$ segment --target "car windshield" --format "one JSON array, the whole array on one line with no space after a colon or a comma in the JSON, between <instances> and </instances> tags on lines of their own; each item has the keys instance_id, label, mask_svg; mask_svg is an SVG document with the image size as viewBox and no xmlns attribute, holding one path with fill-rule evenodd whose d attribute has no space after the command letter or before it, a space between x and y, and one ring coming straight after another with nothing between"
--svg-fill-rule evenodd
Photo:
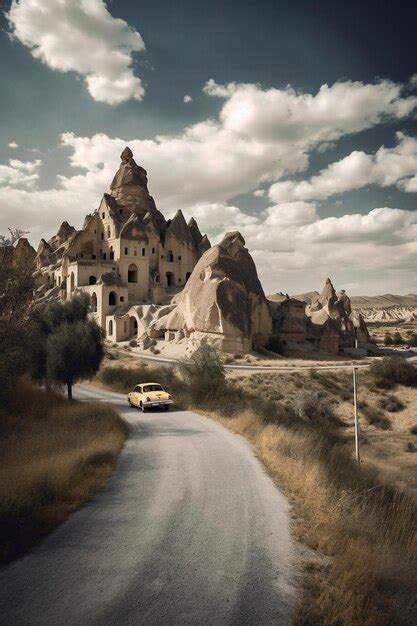
<instances>
[{"instance_id":1,"label":"car windshield","mask_svg":"<svg viewBox=\"0 0 417 626\"><path fill-rule=\"evenodd\" d=\"M146 393L158 391L163 391L163 388L158 384L149 384L143 386L143 392Z\"/></svg>"}]
</instances>

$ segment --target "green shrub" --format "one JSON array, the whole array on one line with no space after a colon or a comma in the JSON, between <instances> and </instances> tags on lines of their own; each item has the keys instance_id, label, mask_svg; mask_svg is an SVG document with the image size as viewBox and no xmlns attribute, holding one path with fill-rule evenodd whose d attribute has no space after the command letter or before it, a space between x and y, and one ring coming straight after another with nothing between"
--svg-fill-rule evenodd
<instances>
[{"instance_id":1,"label":"green shrub","mask_svg":"<svg viewBox=\"0 0 417 626\"><path fill-rule=\"evenodd\" d=\"M364 401L359 407L361 412L365 418L368 423L374 426L383 430L389 430L391 427L391 420L382 413L375 408L368 405Z\"/></svg>"},{"instance_id":2,"label":"green shrub","mask_svg":"<svg viewBox=\"0 0 417 626\"><path fill-rule=\"evenodd\" d=\"M386 332L384 339L384 343L386 346L393 345L393 338L391 334L387 333Z\"/></svg>"},{"instance_id":3,"label":"green shrub","mask_svg":"<svg viewBox=\"0 0 417 626\"><path fill-rule=\"evenodd\" d=\"M404 343L402 335L398 332L395 332L393 338L393 343L396 345L401 345Z\"/></svg>"},{"instance_id":4,"label":"green shrub","mask_svg":"<svg viewBox=\"0 0 417 626\"><path fill-rule=\"evenodd\" d=\"M296 392L298 393L294 396L293 403L293 408L296 415L304 421L314 423L332 425L340 425L341 421L334 414L329 403L321 392L306 390Z\"/></svg>"},{"instance_id":5,"label":"green shrub","mask_svg":"<svg viewBox=\"0 0 417 626\"><path fill-rule=\"evenodd\" d=\"M191 397L194 401L203 401L220 398L228 386L225 375L225 371L220 359L218 351L207 342L203 342L192 354L190 357L179 362L179 369L181 374L188 386Z\"/></svg>"},{"instance_id":6,"label":"green shrub","mask_svg":"<svg viewBox=\"0 0 417 626\"><path fill-rule=\"evenodd\" d=\"M374 377L376 385L381 388L391 388L397 384L408 386L413 386L417 385L417 369L410 363L399 357L386 357L384 358L373 362L370 367L370 374Z\"/></svg>"},{"instance_id":7,"label":"green shrub","mask_svg":"<svg viewBox=\"0 0 417 626\"><path fill-rule=\"evenodd\" d=\"M382 409L392 413L397 412L402 410L406 407L401 400L396 396L391 394L386 396L382 396L378 401L378 406Z\"/></svg>"}]
</instances>

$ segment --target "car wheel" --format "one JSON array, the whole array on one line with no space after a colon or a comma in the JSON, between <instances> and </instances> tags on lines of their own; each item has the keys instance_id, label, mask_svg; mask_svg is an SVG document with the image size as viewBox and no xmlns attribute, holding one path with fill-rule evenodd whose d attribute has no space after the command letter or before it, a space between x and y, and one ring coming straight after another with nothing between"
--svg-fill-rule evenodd
<instances>
[{"instance_id":1,"label":"car wheel","mask_svg":"<svg viewBox=\"0 0 417 626\"><path fill-rule=\"evenodd\" d=\"M167 411L168 409L169 411L170 405L164 405L164 409Z\"/></svg>"}]
</instances>

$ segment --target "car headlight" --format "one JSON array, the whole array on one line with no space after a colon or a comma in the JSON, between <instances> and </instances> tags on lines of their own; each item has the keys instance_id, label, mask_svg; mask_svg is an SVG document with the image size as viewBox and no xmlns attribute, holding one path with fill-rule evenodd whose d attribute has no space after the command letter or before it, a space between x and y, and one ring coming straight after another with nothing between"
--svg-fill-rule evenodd
<instances>
[{"instance_id":1,"label":"car headlight","mask_svg":"<svg viewBox=\"0 0 417 626\"><path fill-rule=\"evenodd\" d=\"M168 399L171 399L171 395L169 393L168 395Z\"/></svg>"},{"instance_id":2,"label":"car headlight","mask_svg":"<svg viewBox=\"0 0 417 626\"><path fill-rule=\"evenodd\" d=\"M149 402L151 401L151 398L150 397L146 397L146 401Z\"/></svg>"}]
</instances>

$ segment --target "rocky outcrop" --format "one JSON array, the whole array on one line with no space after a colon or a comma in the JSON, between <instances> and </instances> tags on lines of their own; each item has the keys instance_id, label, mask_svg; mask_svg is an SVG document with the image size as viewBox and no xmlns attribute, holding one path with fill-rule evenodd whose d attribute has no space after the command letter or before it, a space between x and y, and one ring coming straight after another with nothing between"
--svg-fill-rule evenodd
<instances>
[{"instance_id":1,"label":"rocky outcrop","mask_svg":"<svg viewBox=\"0 0 417 626\"><path fill-rule=\"evenodd\" d=\"M368 330L363 318L358 312L352 311L351 301L344 289L336 293L331 280L328 277L321 293L315 291L293 297L280 293L273 294L269 299L274 321L274 333L288 343L305 344L306 349L310 347L306 344L312 345L317 349L331 353L337 354L341 348L354 348L357 341L359 346L367 344L371 342Z\"/></svg>"},{"instance_id":2,"label":"rocky outcrop","mask_svg":"<svg viewBox=\"0 0 417 626\"><path fill-rule=\"evenodd\" d=\"M166 238L171 237L184 244L191 248L195 247L195 242L191 231L189 226L186 222L183 214L181 210L178 210L175 215L173 219L169 222L166 231Z\"/></svg>"},{"instance_id":3,"label":"rocky outcrop","mask_svg":"<svg viewBox=\"0 0 417 626\"><path fill-rule=\"evenodd\" d=\"M339 348L350 348L355 347L356 343L361 344L365 344L370 342L370 337L364 321L361 315L357 313L352 313L352 308L350 299L344 289L336 294L330 278L327 278L325 285L319 297L310 304L306 306L306 314L310 319L312 324L316 326L324 326L330 319L334 322L333 327L339 331Z\"/></svg>"},{"instance_id":4,"label":"rocky outcrop","mask_svg":"<svg viewBox=\"0 0 417 626\"><path fill-rule=\"evenodd\" d=\"M18 241L15 247L14 252L15 258L19 261L30 263L34 262L36 256L36 252L29 242L27 238L21 237Z\"/></svg>"},{"instance_id":5,"label":"rocky outcrop","mask_svg":"<svg viewBox=\"0 0 417 626\"><path fill-rule=\"evenodd\" d=\"M152 197L149 193L147 184L148 182L146 170L137 164L133 158L133 153L127 146L120 155L121 163L116 173L110 186L111 195L116 201L118 206L125 207L143 216L148 212L155 215L162 225L165 221L163 215L158 210Z\"/></svg>"},{"instance_id":6,"label":"rocky outcrop","mask_svg":"<svg viewBox=\"0 0 417 626\"><path fill-rule=\"evenodd\" d=\"M181 293L177 295L174 301L175 307L166 315L159 318L152 326L153 332L159 334L166 333L167 338L187 336L194 345L205 338L225 352L241 351L246 352L252 348L265 345L271 336L272 322L269 306L258 278L254 262L246 247L243 237L237 231L226 235L221 243L207 250L200 259Z\"/></svg>"}]
</instances>

